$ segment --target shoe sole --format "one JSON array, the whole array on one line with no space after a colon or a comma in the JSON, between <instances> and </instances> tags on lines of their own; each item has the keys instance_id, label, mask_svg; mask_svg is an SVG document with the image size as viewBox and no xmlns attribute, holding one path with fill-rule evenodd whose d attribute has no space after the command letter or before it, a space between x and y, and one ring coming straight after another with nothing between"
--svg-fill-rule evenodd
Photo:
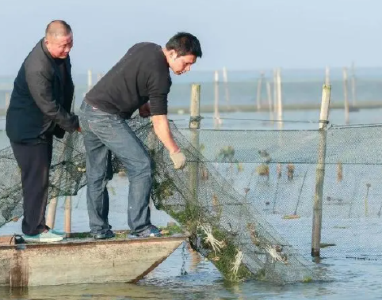
<instances>
[{"instance_id":1,"label":"shoe sole","mask_svg":"<svg viewBox=\"0 0 382 300\"><path fill-rule=\"evenodd\" d=\"M115 234L114 236L110 236L100 237L93 236L93 239L98 240L110 239L115 238Z\"/></svg>"},{"instance_id":2,"label":"shoe sole","mask_svg":"<svg viewBox=\"0 0 382 300\"><path fill-rule=\"evenodd\" d=\"M159 235L145 236L141 236L127 235L127 238L132 239L137 239L152 238L159 238L163 236L161 235L157 236Z\"/></svg>"}]
</instances>

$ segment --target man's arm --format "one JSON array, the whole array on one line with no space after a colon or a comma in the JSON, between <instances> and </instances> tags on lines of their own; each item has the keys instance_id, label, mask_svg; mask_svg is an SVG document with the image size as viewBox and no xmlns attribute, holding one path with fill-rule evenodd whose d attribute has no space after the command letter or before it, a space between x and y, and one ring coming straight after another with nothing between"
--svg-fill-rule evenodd
<instances>
[{"instance_id":1,"label":"man's arm","mask_svg":"<svg viewBox=\"0 0 382 300\"><path fill-rule=\"evenodd\" d=\"M29 90L33 98L37 105L44 114L54 121L63 129L69 132L72 132L78 129L79 125L78 122L78 117L67 112L53 97L52 84L52 80L49 75L47 71L39 70L26 70L26 81L28 85Z\"/></svg>"},{"instance_id":2,"label":"man's arm","mask_svg":"<svg viewBox=\"0 0 382 300\"><path fill-rule=\"evenodd\" d=\"M185 166L186 158L184 154L183 154L173 138L168 122L167 115L155 115L151 118L153 125L155 134L156 134L160 141L164 144L165 148L169 151L171 160L173 161L175 169L181 169Z\"/></svg>"},{"instance_id":3,"label":"man's arm","mask_svg":"<svg viewBox=\"0 0 382 300\"><path fill-rule=\"evenodd\" d=\"M171 154L178 152L179 152L180 149L174 140L170 129L168 120L167 115L155 115L151 118L153 125L154 131L157 136L162 143L163 143L165 147L169 152Z\"/></svg>"},{"instance_id":4,"label":"man's arm","mask_svg":"<svg viewBox=\"0 0 382 300\"><path fill-rule=\"evenodd\" d=\"M180 169L184 167L186 162L186 156L183 154L173 138L167 117L167 96L170 90L171 83L171 79L168 72L168 66L160 66L163 68L155 69L150 69L150 73L148 79L148 91L150 104L150 108L152 116L152 121L155 133L159 139L170 153L170 157L174 164L174 169Z\"/></svg>"}]
</instances>

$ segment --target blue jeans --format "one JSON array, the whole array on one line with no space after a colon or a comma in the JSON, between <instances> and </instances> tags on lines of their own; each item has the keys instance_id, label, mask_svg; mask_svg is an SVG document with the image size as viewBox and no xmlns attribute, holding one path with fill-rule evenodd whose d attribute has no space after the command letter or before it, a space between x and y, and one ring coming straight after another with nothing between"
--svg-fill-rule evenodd
<instances>
[{"instance_id":1,"label":"blue jeans","mask_svg":"<svg viewBox=\"0 0 382 300\"><path fill-rule=\"evenodd\" d=\"M104 233L109 229L108 216L108 201L106 184L108 180L107 177L108 154L109 150L113 152L126 169L130 185L128 199L128 224L132 232L139 232L151 226L149 202L152 183L152 172L151 159L143 145L128 125L126 121L117 115L107 113L95 108L83 101L80 110L79 117L81 129L83 135L86 152L87 199L89 222L91 232L95 234Z\"/></svg>"}]
</instances>

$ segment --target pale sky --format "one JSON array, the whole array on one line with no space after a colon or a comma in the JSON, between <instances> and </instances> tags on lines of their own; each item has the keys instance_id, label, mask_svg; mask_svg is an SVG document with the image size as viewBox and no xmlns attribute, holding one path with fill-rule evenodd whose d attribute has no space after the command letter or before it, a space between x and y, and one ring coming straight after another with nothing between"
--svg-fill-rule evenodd
<instances>
[{"instance_id":1,"label":"pale sky","mask_svg":"<svg viewBox=\"0 0 382 300\"><path fill-rule=\"evenodd\" d=\"M68 0L61 1L47 0L0 0L0 27L1 31L0 56L0 75L15 75L26 56L39 39L43 37L46 25L53 19L63 19L71 25L74 33L74 47L71 54L74 73L84 73L90 68L97 72L105 72L116 63L129 47L138 42L149 41L164 45L171 36L179 31L187 31L197 36L201 41L204 57L194 65L194 70L214 70L226 66L228 70L251 70L276 68L323 68L327 65L331 67L341 67L353 63L362 67L382 67L382 41L380 33L382 26L382 0L195 0L191 1L169 0Z\"/></svg>"}]
</instances>

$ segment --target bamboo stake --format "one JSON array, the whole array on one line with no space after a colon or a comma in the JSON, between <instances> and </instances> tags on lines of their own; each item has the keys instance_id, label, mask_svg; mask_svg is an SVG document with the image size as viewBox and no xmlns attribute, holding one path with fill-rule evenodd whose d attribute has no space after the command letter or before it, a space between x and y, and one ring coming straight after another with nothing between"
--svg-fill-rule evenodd
<instances>
[{"instance_id":1,"label":"bamboo stake","mask_svg":"<svg viewBox=\"0 0 382 300\"><path fill-rule=\"evenodd\" d=\"M343 84L344 100L345 118L345 124L349 124L349 110L348 93L348 80L347 67L343 68Z\"/></svg>"},{"instance_id":2,"label":"bamboo stake","mask_svg":"<svg viewBox=\"0 0 382 300\"><path fill-rule=\"evenodd\" d=\"M215 98L214 103L214 121L215 129L220 127L221 121L219 111L219 75L218 71L215 71L214 78L214 94Z\"/></svg>"},{"instance_id":3,"label":"bamboo stake","mask_svg":"<svg viewBox=\"0 0 382 300\"><path fill-rule=\"evenodd\" d=\"M356 85L355 70L355 66L353 61L351 71L351 82L352 98L352 103L354 107L356 104Z\"/></svg>"},{"instance_id":4,"label":"bamboo stake","mask_svg":"<svg viewBox=\"0 0 382 300\"><path fill-rule=\"evenodd\" d=\"M330 68L327 66L325 70L325 83L326 85L330 85Z\"/></svg>"},{"instance_id":5,"label":"bamboo stake","mask_svg":"<svg viewBox=\"0 0 382 300\"><path fill-rule=\"evenodd\" d=\"M279 121L279 128L281 129L283 126L282 119L283 121L283 111L282 98L282 94L281 75L281 69L278 69L277 74L277 117Z\"/></svg>"},{"instance_id":6,"label":"bamboo stake","mask_svg":"<svg viewBox=\"0 0 382 300\"><path fill-rule=\"evenodd\" d=\"M70 237L71 231L71 223L72 203L72 198L71 196L67 196L65 200L65 222L64 227L66 235L66 237Z\"/></svg>"},{"instance_id":7,"label":"bamboo stake","mask_svg":"<svg viewBox=\"0 0 382 300\"><path fill-rule=\"evenodd\" d=\"M224 67L223 70L223 78L225 89L225 96L227 104L231 103L230 102L229 88L228 83L228 76L226 67Z\"/></svg>"},{"instance_id":8,"label":"bamboo stake","mask_svg":"<svg viewBox=\"0 0 382 300\"><path fill-rule=\"evenodd\" d=\"M257 91L256 104L257 102L257 110L258 112L261 108L261 92L263 77L264 75L262 71L258 80Z\"/></svg>"},{"instance_id":9,"label":"bamboo stake","mask_svg":"<svg viewBox=\"0 0 382 300\"><path fill-rule=\"evenodd\" d=\"M271 88L271 84L268 80L266 84L267 92L268 104L270 116L270 120L274 121L273 120L273 114L272 97Z\"/></svg>"},{"instance_id":10,"label":"bamboo stake","mask_svg":"<svg viewBox=\"0 0 382 300\"><path fill-rule=\"evenodd\" d=\"M5 93L5 110L7 111L9 107L10 101L10 93Z\"/></svg>"},{"instance_id":11,"label":"bamboo stake","mask_svg":"<svg viewBox=\"0 0 382 300\"><path fill-rule=\"evenodd\" d=\"M191 130L191 143L198 152L200 148L199 141L200 115L200 88L201 88L199 84L193 84L191 88L190 118L189 127ZM190 173L190 190L192 191L194 202L198 201L198 187L199 169L199 165L198 161L189 163Z\"/></svg>"},{"instance_id":12,"label":"bamboo stake","mask_svg":"<svg viewBox=\"0 0 382 300\"><path fill-rule=\"evenodd\" d=\"M89 92L92 87L92 72L89 68L87 76L87 86Z\"/></svg>"},{"instance_id":13,"label":"bamboo stake","mask_svg":"<svg viewBox=\"0 0 382 300\"><path fill-rule=\"evenodd\" d=\"M200 96L201 88L200 84L193 84L191 88L191 93L190 114L190 119L189 128L192 129L199 129L200 127Z\"/></svg>"},{"instance_id":14,"label":"bamboo stake","mask_svg":"<svg viewBox=\"0 0 382 300\"><path fill-rule=\"evenodd\" d=\"M49 203L47 216L46 220L46 224L49 228L53 229L55 224L55 220L57 205L57 198L52 198Z\"/></svg>"},{"instance_id":15,"label":"bamboo stake","mask_svg":"<svg viewBox=\"0 0 382 300\"><path fill-rule=\"evenodd\" d=\"M312 240L311 255L314 257L319 257L320 255L321 227L322 229L322 204L324 183L325 169L326 144L327 126L329 115L330 98L331 92L331 86L323 85L323 86L319 128L320 134L320 140L318 152L318 161L316 169L316 177L315 194L313 208L313 217L312 236Z\"/></svg>"}]
</instances>

